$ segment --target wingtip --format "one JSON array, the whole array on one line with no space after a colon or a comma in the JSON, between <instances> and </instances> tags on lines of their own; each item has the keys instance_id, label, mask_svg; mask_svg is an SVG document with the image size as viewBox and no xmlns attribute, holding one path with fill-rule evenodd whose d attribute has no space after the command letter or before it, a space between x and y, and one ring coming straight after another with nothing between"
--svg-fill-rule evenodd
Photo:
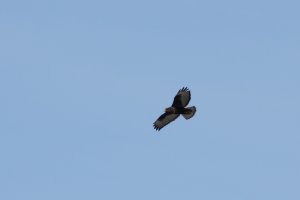
<instances>
[{"instance_id":1,"label":"wingtip","mask_svg":"<svg viewBox=\"0 0 300 200\"><path fill-rule=\"evenodd\" d=\"M179 90L182 91L190 91L188 87L183 87Z\"/></svg>"},{"instance_id":2,"label":"wingtip","mask_svg":"<svg viewBox=\"0 0 300 200\"><path fill-rule=\"evenodd\" d=\"M155 124L153 124L153 128L157 131L161 130L160 129L159 127L155 126Z\"/></svg>"},{"instance_id":3,"label":"wingtip","mask_svg":"<svg viewBox=\"0 0 300 200\"><path fill-rule=\"evenodd\" d=\"M154 126L155 131L159 132L161 130L159 128L155 127Z\"/></svg>"}]
</instances>

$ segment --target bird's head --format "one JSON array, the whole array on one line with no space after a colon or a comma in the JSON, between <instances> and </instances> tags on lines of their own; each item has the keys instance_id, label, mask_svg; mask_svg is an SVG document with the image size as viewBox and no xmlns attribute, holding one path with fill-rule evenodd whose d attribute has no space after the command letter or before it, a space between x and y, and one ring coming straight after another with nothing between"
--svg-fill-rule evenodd
<instances>
[{"instance_id":1,"label":"bird's head","mask_svg":"<svg viewBox=\"0 0 300 200\"><path fill-rule=\"evenodd\" d=\"M175 112L175 108L173 107L169 107L165 109L166 114L167 113L174 114Z\"/></svg>"}]
</instances>

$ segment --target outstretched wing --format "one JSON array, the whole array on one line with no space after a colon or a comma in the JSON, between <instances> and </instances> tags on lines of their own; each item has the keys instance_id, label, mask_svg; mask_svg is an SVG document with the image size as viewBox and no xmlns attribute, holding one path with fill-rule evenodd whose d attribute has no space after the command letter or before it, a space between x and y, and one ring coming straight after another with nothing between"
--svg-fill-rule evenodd
<instances>
[{"instance_id":1,"label":"outstretched wing","mask_svg":"<svg viewBox=\"0 0 300 200\"><path fill-rule=\"evenodd\" d=\"M158 131L168 124L176 119L179 115L180 114L173 114L165 113L161 115L153 124L154 129L158 130Z\"/></svg>"},{"instance_id":2,"label":"outstretched wing","mask_svg":"<svg viewBox=\"0 0 300 200\"><path fill-rule=\"evenodd\" d=\"M174 98L174 100L172 106L173 107L183 107L187 106L191 98L190 90L186 87L183 87L183 88L179 90L177 94Z\"/></svg>"}]
</instances>

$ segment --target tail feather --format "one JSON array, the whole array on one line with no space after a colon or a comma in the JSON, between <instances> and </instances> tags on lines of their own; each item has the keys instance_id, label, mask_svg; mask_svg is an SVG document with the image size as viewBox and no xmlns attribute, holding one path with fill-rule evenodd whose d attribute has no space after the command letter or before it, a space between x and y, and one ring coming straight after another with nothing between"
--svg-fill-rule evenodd
<instances>
[{"instance_id":1,"label":"tail feather","mask_svg":"<svg viewBox=\"0 0 300 200\"><path fill-rule=\"evenodd\" d=\"M186 120L192 118L196 112L196 107L194 106L190 107L187 107L185 110L185 114L182 114L183 116Z\"/></svg>"}]
</instances>

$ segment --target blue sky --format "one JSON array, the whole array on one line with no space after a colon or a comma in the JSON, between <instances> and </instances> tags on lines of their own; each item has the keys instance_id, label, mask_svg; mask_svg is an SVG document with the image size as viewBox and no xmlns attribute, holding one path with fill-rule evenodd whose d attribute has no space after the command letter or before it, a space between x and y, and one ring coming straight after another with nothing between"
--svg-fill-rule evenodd
<instances>
[{"instance_id":1,"label":"blue sky","mask_svg":"<svg viewBox=\"0 0 300 200\"><path fill-rule=\"evenodd\" d=\"M0 3L0 120L0 199L13 200L118 199L171 200L194 199L219 200L265 200L300 199L300 134L300 92L300 50L299 1L293 1L154 1L32 1L8 1ZM157 133L151 125L172 102L174 95L183 86L189 87L193 93L190 105L196 105L198 110L194 117L187 121L181 117Z\"/></svg>"}]
</instances>

